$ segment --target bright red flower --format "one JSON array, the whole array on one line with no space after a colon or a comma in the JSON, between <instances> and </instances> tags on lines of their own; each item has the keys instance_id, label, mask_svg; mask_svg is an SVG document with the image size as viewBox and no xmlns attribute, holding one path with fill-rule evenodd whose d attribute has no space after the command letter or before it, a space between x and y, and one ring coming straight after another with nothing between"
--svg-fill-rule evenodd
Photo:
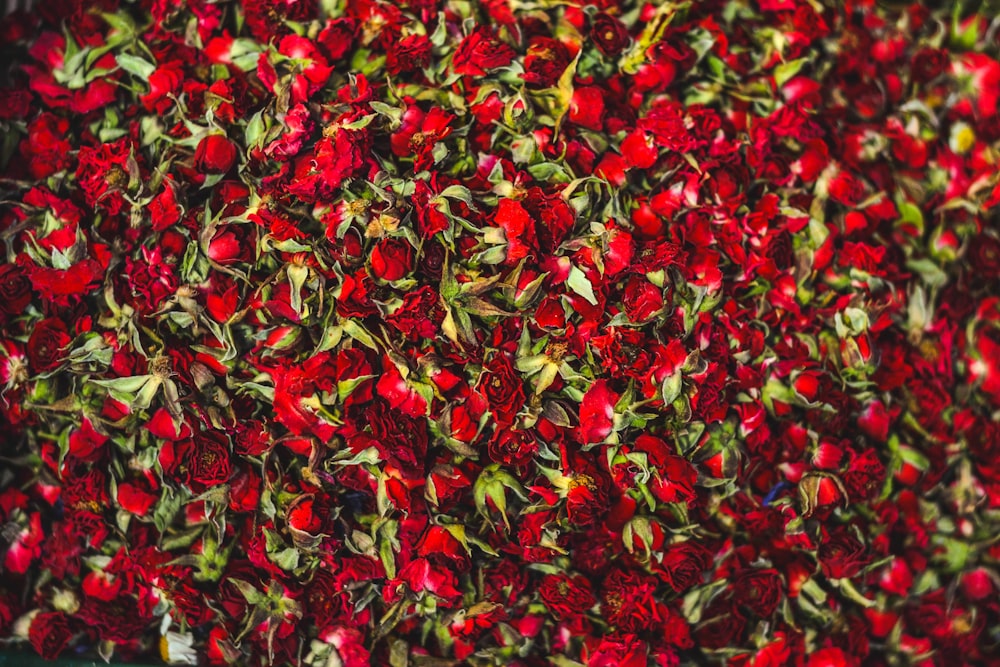
<instances>
[{"instance_id":1,"label":"bright red flower","mask_svg":"<svg viewBox=\"0 0 1000 667\"><path fill-rule=\"evenodd\" d=\"M611 433L614 419L615 409L619 396L609 389L607 381L598 379L584 394L579 413L580 421L581 440L585 443L601 442Z\"/></svg>"},{"instance_id":2,"label":"bright red flower","mask_svg":"<svg viewBox=\"0 0 1000 667\"><path fill-rule=\"evenodd\" d=\"M212 133L205 136L198 144L194 158L195 167L198 171L208 174L223 174L229 171L235 163L237 156L237 147L223 134Z\"/></svg>"}]
</instances>

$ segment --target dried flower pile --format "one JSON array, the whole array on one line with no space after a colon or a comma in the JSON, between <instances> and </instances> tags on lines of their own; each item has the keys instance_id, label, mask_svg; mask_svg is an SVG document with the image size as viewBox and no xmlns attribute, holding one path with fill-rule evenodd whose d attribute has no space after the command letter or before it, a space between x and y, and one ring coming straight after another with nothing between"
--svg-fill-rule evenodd
<instances>
[{"instance_id":1,"label":"dried flower pile","mask_svg":"<svg viewBox=\"0 0 1000 667\"><path fill-rule=\"evenodd\" d=\"M772 0L673 2L518 0L49 1L3 20L0 104L0 438L0 637L51 658L74 653L200 665L539 665L603 667L660 665L1000 665L1000 61L1000 25L990 4Z\"/></svg>"}]
</instances>

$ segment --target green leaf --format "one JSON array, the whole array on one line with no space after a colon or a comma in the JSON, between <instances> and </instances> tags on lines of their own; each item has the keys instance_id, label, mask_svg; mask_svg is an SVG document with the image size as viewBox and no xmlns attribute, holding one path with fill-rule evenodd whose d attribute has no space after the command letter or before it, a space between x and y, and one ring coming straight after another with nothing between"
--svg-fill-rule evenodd
<instances>
[{"instance_id":1,"label":"green leaf","mask_svg":"<svg viewBox=\"0 0 1000 667\"><path fill-rule=\"evenodd\" d=\"M368 114L356 120L342 125L343 129L356 131L363 129L368 126L377 114Z\"/></svg>"},{"instance_id":2,"label":"green leaf","mask_svg":"<svg viewBox=\"0 0 1000 667\"><path fill-rule=\"evenodd\" d=\"M116 57L116 61L121 68L138 78L148 82L150 75L156 71L156 66L139 57L125 53L119 53Z\"/></svg>"},{"instance_id":3,"label":"green leaf","mask_svg":"<svg viewBox=\"0 0 1000 667\"><path fill-rule=\"evenodd\" d=\"M257 111L249 120L244 131L245 143L248 148L253 148L262 146L266 133L266 129L262 111Z\"/></svg>"},{"instance_id":4,"label":"green leaf","mask_svg":"<svg viewBox=\"0 0 1000 667\"><path fill-rule=\"evenodd\" d=\"M785 83L796 75L801 69L804 64L809 61L809 58L801 58L782 63L775 68L773 74L777 87L782 87Z\"/></svg>"},{"instance_id":5,"label":"green leaf","mask_svg":"<svg viewBox=\"0 0 1000 667\"><path fill-rule=\"evenodd\" d=\"M130 37L134 35L136 31L136 26L134 22L128 14L124 12L119 14L107 13L102 12L101 15L110 26L116 31L126 36Z\"/></svg>"},{"instance_id":6,"label":"green leaf","mask_svg":"<svg viewBox=\"0 0 1000 667\"><path fill-rule=\"evenodd\" d=\"M370 333L354 320L348 319L342 323L343 329L350 337L373 350L378 350L377 343Z\"/></svg>"},{"instance_id":7,"label":"green leaf","mask_svg":"<svg viewBox=\"0 0 1000 667\"><path fill-rule=\"evenodd\" d=\"M569 276L567 279L567 284L574 292L582 297L592 305L597 305L598 301L595 296L591 282L587 278L584 272L574 265L570 270Z\"/></svg>"},{"instance_id":8,"label":"green leaf","mask_svg":"<svg viewBox=\"0 0 1000 667\"><path fill-rule=\"evenodd\" d=\"M374 375L364 375L353 378L347 380L339 381L337 386L338 398L342 401L353 393L358 386L364 382L375 377Z\"/></svg>"},{"instance_id":9,"label":"green leaf","mask_svg":"<svg viewBox=\"0 0 1000 667\"><path fill-rule=\"evenodd\" d=\"M250 605L256 606L266 604L268 600L265 593L256 589L252 585L245 581L238 579L228 579L227 581L237 588Z\"/></svg>"},{"instance_id":10,"label":"green leaf","mask_svg":"<svg viewBox=\"0 0 1000 667\"><path fill-rule=\"evenodd\" d=\"M682 387L682 373L678 371L664 378L661 387L662 398L665 405L671 404L680 396Z\"/></svg>"},{"instance_id":11,"label":"green leaf","mask_svg":"<svg viewBox=\"0 0 1000 667\"><path fill-rule=\"evenodd\" d=\"M378 101L371 101L370 106L374 111L380 115L387 117L390 121L389 129L394 131L401 123L403 110Z\"/></svg>"},{"instance_id":12,"label":"green leaf","mask_svg":"<svg viewBox=\"0 0 1000 667\"><path fill-rule=\"evenodd\" d=\"M471 207L473 203L472 193L467 187L455 184L447 187L437 196L439 197L459 200Z\"/></svg>"},{"instance_id":13,"label":"green leaf","mask_svg":"<svg viewBox=\"0 0 1000 667\"><path fill-rule=\"evenodd\" d=\"M89 382L109 389L117 392L130 393L136 392L143 388L149 380L153 379L154 375L141 375L104 380L90 380Z\"/></svg>"},{"instance_id":14,"label":"green leaf","mask_svg":"<svg viewBox=\"0 0 1000 667\"><path fill-rule=\"evenodd\" d=\"M294 547L289 547L276 553L269 553L267 558L286 571L293 571L298 567L299 561L299 550Z\"/></svg>"},{"instance_id":15,"label":"green leaf","mask_svg":"<svg viewBox=\"0 0 1000 667\"><path fill-rule=\"evenodd\" d=\"M896 224L905 223L914 225L920 234L923 234L925 226L924 217L920 208L913 203L897 198L897 207L900 212L900 217Z\"/></svg>"},{"instance_id":16,"label":"green leaf","mask_svg":"<svg viewBox=\"0 0 1000 667\"><path fill-rule=\"evenodd\" d=\"M926 258L907 260L906 267L919 274L925 284L935 287L942 287L948 282L948 275L936 265L931 259Z\"/></svg>"},{"instance_id":17,"label":"green leaf","mask_svg":"<svg viewBox=\"0 0 1000 667\"><path fill-rule=\"evenodd\" d=\"M302 301L301 292L309 273L308 268L300 264L293 264L288 266L287 270L287 274L290 290L290 305L294 311L302 316Z\"/></svg>"}]
</instances>

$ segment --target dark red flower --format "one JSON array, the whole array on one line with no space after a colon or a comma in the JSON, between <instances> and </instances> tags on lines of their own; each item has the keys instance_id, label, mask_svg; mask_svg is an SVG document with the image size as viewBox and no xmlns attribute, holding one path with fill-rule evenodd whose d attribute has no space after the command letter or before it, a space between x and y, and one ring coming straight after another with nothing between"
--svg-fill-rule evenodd
<instances>
[{"instance_id":1,"label":"dark red flower","mask_svg":"<svg viewBox=\"0 0 1000 667\"><path fill-rule=\"evenodd\" d=\"M659 473L655 479L650 485L653 493L661 502L691 504L697 497L694 487L698 477L697 471L692 464L681 456L666 456L662 466L658 468Z\"/></svg>"},{"instance_id":2,"label":"dark red flower","mask_svg":"<svg viewBox=\"0 0 1000 667\"><path fill-rule=\"evenodd\" d=\"M428 66L430 62L432 45L427 35L412 34L397 40L390 40L387 56L386 66L390 73L397 74L413 71Z\"/></svg>"},{"instance_id":3,"label":"dark red flower","mask_svg":"<svg viewBox=\"0 0 1000 667\"><path fill-rule=\"evenodd\" d=\"M629 33L620 20L603 12L599 12L593 17L590 35L598 49L607 56L616 56L621 53L630 41Z\"/></svg>"},{"instance_id":4,"label":"dark red flower","mask_svg":"<svg viewBox=\"0 0 1000 667\"><path fill-rule=\"evenodd\" d=\"M593 641L593 646L589 650L589 656L586 663L587 667L645 667L649 664L648 659L648 645L634 634L624 634L614 633Z\"/></svg>"},{"instance_id":5,"label":"dark red flower","mask_svg":"<svg viewBox=\"0 0 1000 667\"><path fill-rule=\"evenodd\" d=\"M747 625L747 619L732 601L719 597L709 604L703 612L701 623L695 633L695 637L699 645L711 649L717 649L740 644Z\"/></svg>"},{"instance_id":6,"label":"dark red flower","mask_svg":"<svg viewBox=\"0 0 1000 667\"><path fill-rule=\"evenodd\" d=\"M496 420L500 426L507 426L513 423L515 416L523 407L525 402L524 383L505 354L494 354L484 366L478 382L476 388L487 401Z\"/></svg>"},{"instance_id":7,"label":"dark red flower","mask_svg":"<svg viewBox=\"0 0 1000 667\"><path fill-rule=\"evenodd\" d=\"M350 599L348 593L341 589L341 582L326 567L317 570L306 588L304 599L305 605L304 611L307 617L313 619L320 631L328 629L341 623L343 619L349 618L351 613Z\"/></svg>"},{"instance_id":8,"label":"dark red flower","mask_svg":"<svg viewBox=\"0 0 1000 667\"><path fill-rule=\"evenodd\" d=\"M558 619L568 619L581 615L595 605L596 600L589 581L583 575L547 575L543 578L538 590L541 599L552 614Z\"/></svg>"},{"instance_id":9,"label":"dark red flower","mask_svg":"<svg viewBox=\"0 0 1000 667\"><path fill-rule=\"evenodd\" d=\"M748 608L756 615L762 617L768 617L775 611L782 598L782 581L777 571L772 569L749 569L744 571L733 580L734 600L738 603Z\"/></svg>"},{"instance_id":10,"label":"dark red flower","mask_svg":"<svg viewBox=\"0 0 1000 667\"><path fill-rule=\"evenodd\" d=\"M20 143L20 152L29 162L29 170L35 179L44 179L71 166L71 145L67 138L70 126L69 120L46 112L36 117L28 126L28 137Z\"/></svg>"},{"instance_id":11,"label":"dark red flower","mask_svg":"<svg viewBox=\"0 0 1000 667\"><path fill-rule=\"evenodd\" d=\"M836 578L849 578L854 576L872 560L866 545L862 542L848 529L841 529L831 534L820 546L818 555L823 572L827 577Z\"/></svg>"},{"instance_id":12,"label":"dark red flower","mask_svg":"<svg viewBox=\"0 0 1000 667\"><path fill-rule=\"evenodd\" d=\"M372 438L382 457L390 462L407 478L420 478L425 475L426 458L429 444L425 424L421 421L383 406L370 408L366 414L367 422L370 426Z\"/></svg>"},{"instance_id":13,"label":"dark red flower","mask_svg":"<svg viewBox=\"0 0 1000 667\"><path fill-rule=\"evenodd\" d=\"M528 189L526 197L519 202L535 222L536 235L540 249L547 253L553 253L559 245L563 242L575 223L575 213L562 197L557 194L548 194L539 187L533 187Z\"/></svg>"},{"instance_id":14,"label":"dark red flower","mask_svg":"<svg viewBox=\"0 0 1000 667\"><path fill-rule=\"evenodd\" d=\"M432 286L424 285L418 289L405 294L402 305L385 318L389 324L412 340L425 339L431 339L436 335L444 318L444 311L440 304L439 296Z\"/></svg>"},{"instance_id":15,"label":"dark red flower","mask_svg":"<svg viewBox=\"0 0 1000 667\"><path fill-rule=\"evenodd\" d=\"M33 328L26 346L27 356L32 369L36 372L43 372L51 370L57 367L63 358L65 349L70 343L72 339L64 322L57 318L48 318L37 323Z\"/></svg>"},{"instance_id":16,"label":"dark red flower","mask_svg":"<svg viewBox=\"0 0 1000 667\"><path fill-rule=\"evenodd\" d=\"M602 585L603 591L601 599L601 615L619 631L637 632L651 628L657 621L654 605L655 582L634 571L615 568L605 579Z\"/></svg>"},{"instance_id":17,"label":"dark red flower","mask_svg":"<svg viewBox=\"0 0 1000 667\"><path fill-rule=\"evenodd\" d=\"M37 653L47 660L55 660L68 645L74 633L70 626L70 617L61 612L44 612L35 616L31 621L28 638Z\"/></svg>"},{"instance_id":18,"label":"dark red flower","mask_svg":"<svg viewBox=\"0 0 1000 667\"><path fill-rule=\"evenodd\" d=\"M13 264L0 265L0 311L10 315L19 315L30 302L32 297L31 283L24 271L19 265Z\"/></svg>"},{"instance_id":19,"label":"dark red flower","mask_svg":"<svg viewBox=\"0 0 1000 667\"><path fill-rule=\"evenodd\" d=\"M947 51L939 49L927 48L922 48L914 55L911 70L913 78L918 82L925 83L935 78L944 72L950 64L950 57Z\"/></svg>"},{"instance_id":20,"label":"dark red flower","mask_svg":"<svg viewBox=\"0 0 1000 667\"><path fill-rule=\"evenodd\" d=\"M664 307L662 291L643 277L639 276L631 276L626 284L622 299L622 303L630 320L635 323L641 323L646 321Z\"/></svg>"},{"instance_id":21,"label":"dark red flower","mask_svg":"<svg viewBox=\"0 0 1000 667\"><path fill-rule=\"evenodd\" d=\"M101 640L122 643L130 641L145 629L151 619L151 608L144 611L135 597L123 593L108 601L104 601L93 598L86 599L76 616Z\"/></svg>"},{"instance_id":22,"label":"dark red flower","mask_svg":"<svg viewBox=\"0 0 1000 667\"><path fill-rule=\"evenodd\" d=\"M536 438L532 431L525 429L497 428L488 444L488 452L491 459L495 462L508 466L517 467L528 463L538 450Z\"/></svg>"},{"instance_id":23,"label":"dark red flower","mask_svg":"<svg viewBox=\"0 0 1000 667\"><path fill-rule=\"evenodd\" d=\"M229 479L232 472L228 439L222 432L214 430L198 432L194 437L176 442L167 441L160 452L160 463L164 470L179 482L199 492L216 485L226 483Z\"/></svg>"},{"instance_id":24,"label":"dark red flower","mask_svg":"<svg viewBox=\"0 0 1000 667\"><path fill-rule=\"evenodd\" d=\"M658 576L677 593L682 593L702 581L705 572L709 566L711 558L711 552L697 540L687 540L682 542L672 544L667 548L661 561L656 564L655 571Z\"/></svg>"},{"instance_id":25,"label":"dark red flower","mask_svg":"<svg viewBox=\"0 0 1000 667\"><path fill-rule=\"evenodd\" d=\"M317 38L317 43L331 62L340 59L351 49L357 34L357 24L352 18L338 18L329 22L320 32Z\"/></svg>"},{"instance_id":26,"label":"dark red flower","mask_svg":"<svg viewBox=\"0 0 1000 667\"><path fill-rule=\"evenodd\" d=\"M453 70L459 75L481 76L485 75L487 71L507 65L512 61L515 54L511 48L497 39L490 28L483 26L478 26L460 43L453 57Z\"/></svg>"},{"instance_id":27,"label":"dark red flower","mask_svg":"<svg viewBox=\"0 0 1000 667\"><path fill-rule=\"evenodd\" d=\"M129 156L131 145L128 139L122 139L112 143L92 147L86 146L81 148L78 155L78 166L76 172L76 179L83 191L84 197L88 206L102 209L113 215L120 213L127 205L120 192L129 186L133 176L130 172Z\"/></svg>"},{"instance_id":28,"label":"dark red flower","mask_svg":"<svg viewBox=\"0 0 1000 667\"><path fill-rule=\"evenodd\" d=\"M595 470L587 472L577 472L570 475L570 479L566 502L567 514L571 522L579 526L590 526L599 521L608 511L608 487L607 480Z\"/></svg>"},{"instance_id":29,"label":"dark red flower","mask_svg":"<svg viewBox=\"0 0 1000 667\"><path fill-rule=\"evenodd\" d=\"M529 85L542 88L551 87L555 85L571 60L570 52L562 42L551 38L538 36L533 38L530 43L524 61L525 73L521 76Z\"/></svg>"}]
</instances>

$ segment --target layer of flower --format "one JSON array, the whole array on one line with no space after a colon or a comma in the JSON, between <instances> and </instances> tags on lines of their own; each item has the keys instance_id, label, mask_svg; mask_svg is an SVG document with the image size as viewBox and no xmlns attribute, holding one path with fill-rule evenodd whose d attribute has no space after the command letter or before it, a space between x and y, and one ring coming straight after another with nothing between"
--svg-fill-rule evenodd
<instances>
[{"instance_id":1,"label":"layer of flower","mask_svg":"<svg viewBox=\"0 0 1000 667\"><path fill-rule=\"evenodd\" d=\"M997 665L1000 500L1000 22L968 4L767 0L674 2L505 0L267 0L262 2L50 0L0 23L0 242L0 636L51 658L66 653L208 665L808 665Z\"/></svg>"}]
</instances>

